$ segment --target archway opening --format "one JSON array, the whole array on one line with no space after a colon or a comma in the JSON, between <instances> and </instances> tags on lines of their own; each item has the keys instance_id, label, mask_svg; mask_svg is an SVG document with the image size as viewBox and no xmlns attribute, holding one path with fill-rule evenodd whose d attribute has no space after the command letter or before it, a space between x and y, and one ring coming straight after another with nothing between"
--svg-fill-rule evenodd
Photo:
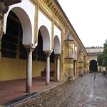
<instances>
[{"instance_id":1,"label":"archway opening","mask_svg":"<svg viewBox=\"0 0 107 107\"><path fill-rule=\"evenodd\" d=\"M33 54L33 60L39 61L46 62L46 56L43 50L43 40L42 35L40 30L39 29L38 36L38 44L36 48L34 49Z\"/></svg>"},{"instance_id":2,"label":"archway opening","mask_svg":"<svg viewBox=\"0 0 107 107\"><path fill-rule=\"evenodd\" d=\"M45 80L46 78L46 63L47 65L46 58L46 53L44 52L48 52L50 49L50 38L48 30L45 26L41 26L38 32L38 38L37 47L34 49L33 54L33 77L39 77L41 79Z\"/></svg>"},{"instance_id":3,"label":"archway opening","mask_svg":"<svg viewBox=\"0 0 107 107\"><path fill-rule=\"evenodd\" d=\"M2 50L2 55L5 66L6 67L2 70L7 74L9 75L5 77L4 76L4 80L12 80L24 78L26 77L25 72L26 72L25 68L26 70L26 64L25 64L26 62L25 61L27 57L27 53L25 48L22 43L23 33L23 31L21 23L17 15L12 11L10 11L8 17L7 16L7 21L6 34L3 35L2 40L2 47L1 52ZM6 64L5 62L6 59Z\"/></svg>"},{"instance_id":4,"label":"archway opening","mask_svg":"<svg viewBox=\"0 0 107 107\"><path fill-rule=\"evenodd\" d=\"M46 26L42 25L39 30L40 30L43 41L43 51L46 52L50 50L50 37L49 32Z\"/></svg>"},{"instance_id":5,"label":"archway opening","mask_svg":"<svg viewBox=\"0 0 107 107\"><path fill-rule=\"evenodd\" d=\"M39 29L38 34L38 43L35 49L34 49L32 58L33 60L33 77L35 77L41 79L45 79L46 75L46 55L44 51L43 50L43 40L41 31Z\"/></svg>"},{"instance_id":6,"label":"archway opening","mask_svg":"<svg viewBox=\"0 0 107 107\"><path fill-rule=\"evenodd\" d=\"M51 80L54 80L55 72L55 56L54 51L53 51L50 56L50 74Z\"/></svg>"},{"instance_id":7,"label":"archway opening","mask_svg":"<svg viewBox=\"0 0 107 107\"><path fill-rule=\"evenodd\" d=\"M58 35L55 35L54 40L54 55L55 53L54 58L55 59L54 64L55 67L54 72L55 73L54 76L56 81L59 81L60 79L60 72L61 74L60 67L60 61L61 47L60 40Z\"/></svg>"},{"instance_id":8,"label":"archway opening","mask_svg":"<svg viewBox=\"0 0 107 107\"><path fill-rule=\"evenodd\" d=\"M97 72L97 61L95 60L91 60L90 63L89 68L91 73L96 72Z\"/></svg>"}]
</instances>

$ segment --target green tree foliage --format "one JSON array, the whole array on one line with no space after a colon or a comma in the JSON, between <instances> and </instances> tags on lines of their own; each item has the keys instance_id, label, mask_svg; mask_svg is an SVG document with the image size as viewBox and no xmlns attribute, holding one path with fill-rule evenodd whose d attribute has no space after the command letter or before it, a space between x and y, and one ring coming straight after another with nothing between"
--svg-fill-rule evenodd
<instances>
[{"instance_id":1,"label":"green tree foliage","mask_svg":"<svg viewBox=\"0 0 107 107\"><path fill-rule=\"evenodd\" d=\"M99 67L100 66L102 66L107 68L107 39L104 44L104 48L103 52L99 55L98 55L97 59Z\"/></svg>"},{"instance_id":2,"label":"green tree foliage","mask_svg":"<svg viewBox=\"0 0 107 107\"><path fill-rule=\"evenodd\" d=\"M102 62L102 66L107 67L107 41L104 45L104 49L102 55L103 59Z\"/></svg>"},{"instance_id":3,"label":"green tree foliage","mask_svg":"<svg viewBox=\"0 0 107 107\"><path fill-rule=\"evenodd\" d=\"M102 54L103 53L99 54L97 58L98 64L100 66L102 66L103 57Z\"/></svg>"}]
</instances>

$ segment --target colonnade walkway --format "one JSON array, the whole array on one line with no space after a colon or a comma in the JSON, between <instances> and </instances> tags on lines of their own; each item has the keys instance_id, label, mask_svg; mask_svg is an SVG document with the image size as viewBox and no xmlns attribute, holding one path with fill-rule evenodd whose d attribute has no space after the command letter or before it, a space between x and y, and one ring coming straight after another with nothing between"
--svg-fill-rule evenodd
<instances>
[{"instance_id":1,"label":"colonnade walkway","mask_svg":"<svg viewBox=\"0 0 107 107\"><path fill-rule=\"evenodd\" d=\"M0 105L6 103L11 100L12 101L13 99L22 98L20 97L24 98L21 96L24 96L29 95L25 92L26 90L26 81L25 79L21 79L19 80L12 80L8 81L0 82ZM57 82L53 81L53 77L51 80L49 85L46 85L45 78L33 78L32 88L31 92L35 94L35 93L42 92L48 90L53 87L56 86L62 82Z\"/></svg>"},{"instance_id":2,"label":"colonnade walkway","mask_svg":"<svg viewBox=\"0 0 107 107\"><path fill-rule=\"evenodd\" d=\"M104 76L102 73L91 73L83 77L82 76L80 80L79 78L72 87L72 90L68 97L62 102L60 106L57 107L107 107L107 78L105 77Z\"/></svg>"},{"instance_id":3,"label":"colonnade walkway","mask_svg":"<svg viewBox=\"0 0 107 107\"><path fill-rule=\"evenodd\" d=\"M82 77L80 77L74 81L73 79L69 85L69 90L67 89L65 90L70 92L66 98L64 96L64 100L58 105L55 106L58 107L107 107L107 77L104 76L103 73L89 73L91 74L87 74ZM18 98L18 97L26 95L25 90L25 80L14 80L16 81L0 82L0 104L3 104L12 99ZM56 86L63 83L60 82L56 83L58 82L51 81L51 84L47 86L45 84L45 80L37 79L33 79L33 83L32 92L36 93L45 91L51 89L49 88L54 88Z\"/></svg>"}]
</instances>

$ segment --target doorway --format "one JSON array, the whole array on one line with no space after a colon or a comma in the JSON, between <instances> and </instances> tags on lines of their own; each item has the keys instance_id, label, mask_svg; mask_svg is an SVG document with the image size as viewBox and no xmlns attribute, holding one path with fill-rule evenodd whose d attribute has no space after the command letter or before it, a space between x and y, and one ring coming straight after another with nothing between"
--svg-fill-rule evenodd
<instances>
[{"instance_id":1,"label":"doorway","mask_svg":"<svg viewBox=\"0 0 107 107\"><path fill-rule=\"evenodd\" d=\"M95 60L91 60L90 63L89 68L91 73L96 72L97 72L97 61Z\"/></svg>"}]
</instances>

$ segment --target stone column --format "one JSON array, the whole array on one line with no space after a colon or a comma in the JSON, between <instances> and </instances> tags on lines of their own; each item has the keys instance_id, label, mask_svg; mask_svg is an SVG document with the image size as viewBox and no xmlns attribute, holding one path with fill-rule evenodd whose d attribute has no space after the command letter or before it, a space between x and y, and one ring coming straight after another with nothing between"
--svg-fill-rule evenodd
<instances>
[{"instance_id":1,"label":"stone column","mask_svg":"<svg viewBox=\"0 0 107 107\"><path fill-rule=\"evenodd\" d=\"M46 54L46 60L47 58L46 67L46 85L49 85L50 81L50 58L51 52L45 52Z\"/></svg>"},{"instance_id":2,"label":"stone column","mask_svg":"<svg viewBox=\"0 0 107 107\"><path fill-rule=\"evenodd\" d=\"M0 34L0 61L1 59L1 44L2 36Z\"/></svg>"},{"instance_id":3,"label":"stone column","mask_svg":"<svg viewBox=\"0 0 107 107\"><path fill-rule=\"evenodd\" d=\"M2 36L0 34L0 71L2 71L2 65L1 54L1 42Z\"/></svg>"},{"instance_id":4,"label":"stone column","mask_svg":"<svg viewBox=\"0 0 107 107\"><path fill-rule=\"evenodd\" d=\"M1 42L3 34L3 28L2 30L3 26L3 21L1 20L3 20L1 16L0 21L0 59L1 57Z\"/></svg>"},{"instance_id":5,"label":"stone column","mask_svg":"<svg viewBox=\"0 0 107 107\"><path fill-rule=\"evenodd\" d=\"M26 76L26 92L29 93L31 92L32 84L32 53L33 49L32 48L28 48L30 49L27 49L27 63Z\"/></svg>"},{"instance_id":6,"label":"stone column","mask_svg":"<svg viewBox=\"0 0 107 107\"><path fill-rule=\"evenodd\" d=\"M3 6L4 4L1 0L0 3L0 71L2 71L2 67L1 58L1 47L2 49L1 45L3 33L3 14L4 16L3 11Z\"/></svg>"},{"instance_id":7,"label":"stone column","mask_svg":"<svg viewBox=\"0 0 107 107\"><path fill-rule=\"evenodd\" d=\"M60 79L60 55L56 55L56 65L57 63L56 70L56 81L59 81Z\"/></svg>"}]
</instances>

